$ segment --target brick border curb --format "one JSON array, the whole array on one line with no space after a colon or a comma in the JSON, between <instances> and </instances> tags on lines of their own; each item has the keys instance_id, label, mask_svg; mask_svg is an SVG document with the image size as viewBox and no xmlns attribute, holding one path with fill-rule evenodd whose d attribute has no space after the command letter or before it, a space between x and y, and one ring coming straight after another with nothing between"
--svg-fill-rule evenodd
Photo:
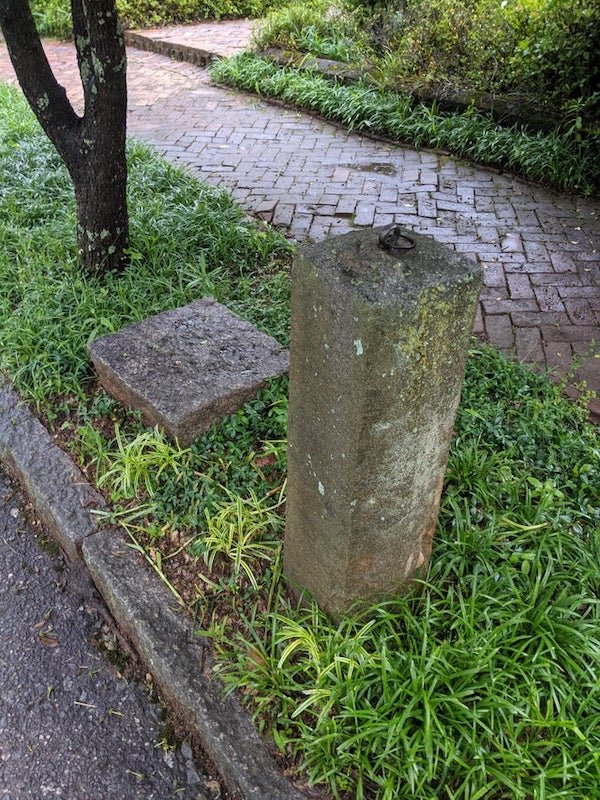
<instances>
[{"instance_id":1,"label":"brick border curb","mask_svg":"<svg viewBox=\"0 0 600 800\"><path fill-rule=\"evenodd\" d=\"M186 62L193 64L200 67L205 67L221 56L216 53L192 46L180 44L157 38L149 37L134 31L125 31L124 36L125 45L144 51L151 52L166 56L174 60Z\"/></svg>"},{"instance_id":2,"label":"brick border curb","mask_svg":"<svg viewBox=\"0 0 600 800\"><path fill-rule=\"evenodd\" d=\"M281 773L267 746L260 737L249 715L235 698L223 696L223 684L203 672L201 660L202 648L190 624L158 577L149 571L118 529L100 528L92 512L108 508L103 498L93 489L73 462L57 445L50 434L21 400L10 384L0 378L0 460L23 487L36 510L71 562L77 562L86 566L94 584L111 612L119 629L132 644L169 705L176 709L203 746L229 790L244 800L306 800L307 796L294 787Z\"/></svg>"}]
</instances>

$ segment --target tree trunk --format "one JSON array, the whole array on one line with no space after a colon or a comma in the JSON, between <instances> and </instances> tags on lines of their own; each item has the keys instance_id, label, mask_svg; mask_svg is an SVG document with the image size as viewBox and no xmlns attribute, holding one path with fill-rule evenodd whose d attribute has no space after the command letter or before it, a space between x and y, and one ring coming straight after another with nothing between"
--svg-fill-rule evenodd
<instances>
[{"instance_id":1,"label":"tree trunk","mask_svg":"<svg viewBox=\"0 0 600 800\"><path fill-rule=\"evenodd\" d=\"M27 99L43 128L63 159L73 182L77 204L78 246L81 263L88 274L99 274L122 269L127 262L128 222L126 199L127 172L125 150L126 120L126 57L122 32L118 19L114 0L71 0L74 37L85 102L84 116L80 117L75 113L62 86L56 81L43 50L27 0L0 0L0 23L17 77Z\"/></svg>"},{"instance_id":2,"label":"tree trunk","mask_svg":"<svg viewBox=\"0 0 600 800\"><path fill-rule=\"evenodd\" d=\"M79 256L86 271L90 274L99 274L122 269L126 262L126 250L128 246L128 214L126 200L126 173L123 169L106 176L102 161L90 157L83 172L83 177L74 181L75 194L77 206L77 239Z\"/></svg>"}]
</instances>

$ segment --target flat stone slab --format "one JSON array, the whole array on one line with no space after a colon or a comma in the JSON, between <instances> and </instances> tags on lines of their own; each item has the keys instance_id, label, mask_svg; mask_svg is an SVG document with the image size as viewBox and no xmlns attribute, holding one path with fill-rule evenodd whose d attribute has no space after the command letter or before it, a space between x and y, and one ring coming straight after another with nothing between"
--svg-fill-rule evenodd
<instances>
[{"instance_id":1,"label":"flat stone slab","mask_svg":"<svg viewBox=\"0 0 600 800\"><path fill-rule=\"evenodd\" d=\"M215 422L238 409L255 395L268 379L284 374L288 370L289 354L278 342L212 299L206 298L185 306L156 315L113 334L99 338L88 345L88 351L104 388L119 401L142 412L145 421L151 425L158 425L183 446L187 446Z\"/></svg>"}]
</instances>

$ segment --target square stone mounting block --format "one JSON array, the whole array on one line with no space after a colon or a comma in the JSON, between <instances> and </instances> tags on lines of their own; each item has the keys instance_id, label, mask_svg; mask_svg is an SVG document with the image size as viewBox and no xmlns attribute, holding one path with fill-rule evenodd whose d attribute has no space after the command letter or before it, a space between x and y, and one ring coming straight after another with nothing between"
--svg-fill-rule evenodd
<instances>
[{"instance_id":1,"label":"square stone mounting block","mask_svg":"<svg viewBox=\"0 0 600 800\"><path fill-rule=\"evenodd\" d=\"M158 425L183 446L187 446L209 427L226 415L234 412L255 395L268 378L282 375L288 370L289 354L276 341L210 298L203 298L183 307L167 311L91 342L88 351L104 388L119 401L142 412L145 421L150 425Z\"/></svg>"}]
</instances>

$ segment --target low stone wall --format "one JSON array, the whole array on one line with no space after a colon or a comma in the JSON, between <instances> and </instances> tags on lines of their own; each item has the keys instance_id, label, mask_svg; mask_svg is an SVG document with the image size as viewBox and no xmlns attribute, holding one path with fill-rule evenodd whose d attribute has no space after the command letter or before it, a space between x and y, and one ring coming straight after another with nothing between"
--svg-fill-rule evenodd
<instances>
[{"instance_id":1,"label":"low stone wall","mask_svg":"<svg viewBox=\"0 0 600 800\"><path fill-rule=\"evenodd\" d=\"M133 47L140 50L154 52L171 58L175 60L188 62L201 67L205 67L217 58L214 53L196 47L175 43L160 39L156 39L131 31L126 31L124 35L126 46Z\"/></svg>"},{"instance_id":2,"label":"low stone wall","mask_svg":"<svg viewBox=\"0 0 600 800\"><path fill-rule=\"evenodd\" d=\"M498 122L505 125L520 124L534 131L549 131L557 127L561 122L557 117L534 105L527 99L522 96L507 96L490 93L462 90L448 84L429 88L404 82L394 87L396 91L411 95L415 101L430 105L434 103L443 111L464 112L473 105L482 112L491 114ZM282 66L292 66L297 69L314 70L326 77L335 78L345 83L355 83L362 80L376 85L375 69L369 66L362 67L328 59L318 58L293 50L273 48L267 48L258 55Z\"/></svg>"}]
</instances>

